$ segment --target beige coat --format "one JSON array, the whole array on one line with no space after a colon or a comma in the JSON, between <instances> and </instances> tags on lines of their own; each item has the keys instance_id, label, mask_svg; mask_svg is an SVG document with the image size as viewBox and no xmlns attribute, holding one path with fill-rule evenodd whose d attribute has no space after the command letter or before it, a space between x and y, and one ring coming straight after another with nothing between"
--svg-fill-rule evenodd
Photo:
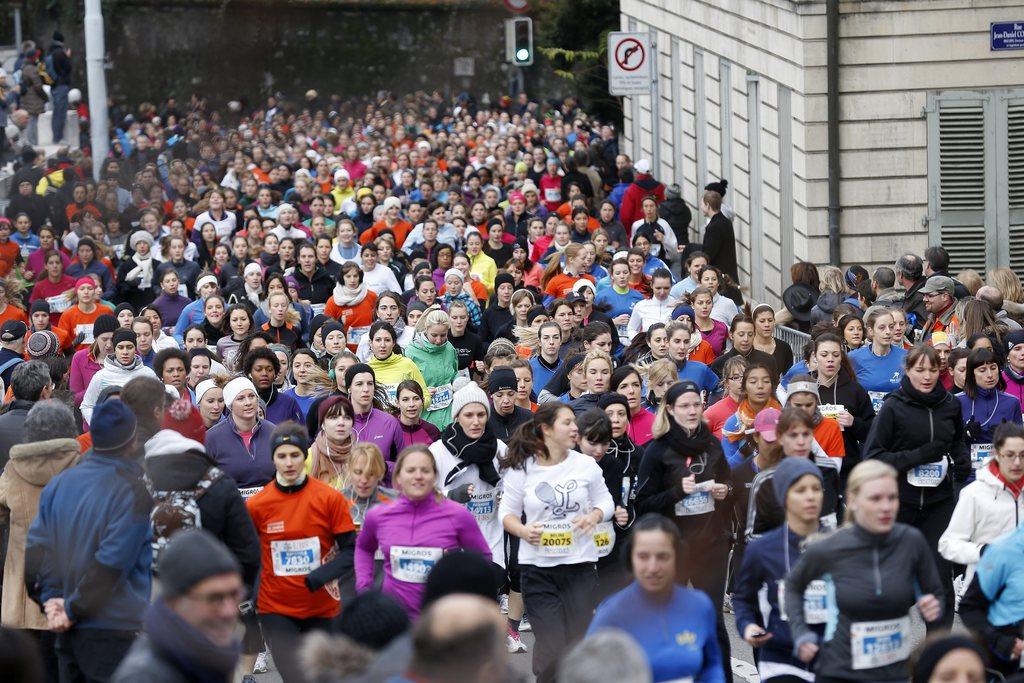
<instances>
[{"instance_id":1,"label":"beige coat","mask_svg":"<svg viewBox=\"0 0 1024 683\"><path fill-rule=\"evenodd\" d=\"M2 604L0 608L0 622L3 626L20 629L46 629L47 623L38 605L29 599L25 587L24 564L28 530L37 513L42 490L51 479L77 462L79 458L79 445L76 440L63 438L13 446L10 451L10 459L0 478L0 524L9 522L10 528L7 556L4 571Z\"/></svg>"}]
</instances>

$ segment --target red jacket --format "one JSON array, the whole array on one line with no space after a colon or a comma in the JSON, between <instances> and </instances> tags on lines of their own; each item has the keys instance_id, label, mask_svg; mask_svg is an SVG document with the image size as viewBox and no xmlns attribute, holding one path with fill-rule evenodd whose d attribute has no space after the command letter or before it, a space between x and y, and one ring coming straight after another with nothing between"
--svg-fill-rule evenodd
<instances>
[{"instance_id":1,"label":"red jacket","mask_svg":"<svg viewBox=\"0 0 1024 683\"><path fill-rule=\"evenodd\" d=\"M634 222L643 217L641 206L643 198L649 195L654 195L659 205L664 199L665 185L657 181L649 174L638 174L634 182L624 191L620 211L620 219L623 226L629 231Z\"/></svg>"}]
</instances>

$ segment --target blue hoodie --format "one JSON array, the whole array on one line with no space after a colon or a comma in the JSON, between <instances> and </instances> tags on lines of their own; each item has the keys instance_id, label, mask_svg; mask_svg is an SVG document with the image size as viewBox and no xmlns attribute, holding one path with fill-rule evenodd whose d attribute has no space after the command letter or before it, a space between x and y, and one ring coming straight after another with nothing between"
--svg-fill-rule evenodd
<instances>
[{"instance_id":1,"label":"blue hoodie","mask_svg":"<svg viewBox=\"0 0 1024 683\"><path fill-rule=\"evenodd\" d=\"M988 620L990 624L997 627L1015 624L1024 620L1024 564L1020 560L1024 552L1024 526L1018 526L1014 532L989 545L976 568L976 579L980 588L990 603L988 611Z\"/></svg>"},{"instance_id":2,"label":"blue hoodie","mask_svg":"<svg viewBox=\"0 0 1024 683\"><path fill-rule=\"evenodd\" d=\"M43 488L37 515L29 530L26 546L26 582L37 584L33 596L41 605L51 598L64 598L66 611L75 628L139 631L151 596L151 567L152 559L150 513L152 502L142 482L143 469L138 462L130 458L90 452L80 464L57 475Z\"/></svg>"},{"instance_id":3,"label":"blue hoodie","mask_svg":"<svg viewBox=\"0 0 1024 683\"><path fill-rule=\"evenodd\" d=\"M779 586L802 555L805 538L796 534L784 524L751 541L745 550L742 565L736 577L733 593L733 606L735 611L737 631L742 635L749 624L758 624L773 637L759 648L759 662L772 662L779 667L794 668L804 672L812 671L811 665L802 663L792 655L793 643L788 623L779 607ZM825 597L821 589L823 585L812 585L805 593L805 620L810 616L811 629L821 637L824 632ZM767 605L767 614L763 611Z\"/></svg>"}]
</instances>

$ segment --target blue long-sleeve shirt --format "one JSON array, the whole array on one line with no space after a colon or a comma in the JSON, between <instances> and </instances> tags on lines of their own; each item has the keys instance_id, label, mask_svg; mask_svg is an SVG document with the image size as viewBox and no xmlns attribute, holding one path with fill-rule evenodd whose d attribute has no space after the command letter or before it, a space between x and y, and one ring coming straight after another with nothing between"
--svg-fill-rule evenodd
<instances>
[{"instance_id":1,"label":"blue long-sleeve shirt","mask_svg":"<svg viewBox=\"0 0 1024 683\"><path fill-rule=\"evenodd\" d=\"M181 347L184 343L183 335L186 328L194 324L202 324L205 320L205 301L200 298L186 305L179 315L174 331L174 337Z\"/></svg>"},{"instance_id":2,"label":"blue long-sleeve shirt","mask_svg":"<svg viewBox=\"0 0 1024 683\"><path fill-rule=\"evenodd\" d=\"M881 392L888 393L899 388L904 372L903 366L906 355L906 350L895 346L891 347L889 353L885 356L877 356L872 350L870 344L850 352L849 357L854 366L857 381L868 392Z\"/></svg>"},{"instance_id":3,"label":"blue long-sleeve shirt","mask_svg":"<svg viewBox=\"0 0 1024 683\"><path fill-rule=\"evenodd\" d=\"M603 628L618 628L631 635L643 650L651 667L654 682L690 679L698 683L724 683L723 663L716 636L716 613L710 599L701 591L675 586L670 599L662 603L647 595L634 581L629 586L608 598L599 606L588 630L589 635Z\"/></svg>"},{"instance_id":4,"label":"blue long-sleeve shirt","mask_svg":"<svg viewBox=\"0 0 1024 683\"><path fill-rule=\"evenodd\" d=\"M678 371L679 381L689 380L695 383L710 396L717 391L719 383L719 378L707 365L698 361L691 360L687 360L684 366Z\"/></svg>"},{"instance_id":5,"label":"blue long-sleeve shirt","mask_svg":"<svg viewBox=\"0 0 1024 683\"><path fill-rule=\"evenodd\" d=\"M39 584L38 599L42 603L51 598L63 597L65 610L76 628L140 631L143 617L151 596L152 535L149 515L152 502L142 483L142 468L136 460L90 452L80 464L54 477L42 491L37 515L29 530L26 548L26 576Z\"/></svg>"}]
</instances>

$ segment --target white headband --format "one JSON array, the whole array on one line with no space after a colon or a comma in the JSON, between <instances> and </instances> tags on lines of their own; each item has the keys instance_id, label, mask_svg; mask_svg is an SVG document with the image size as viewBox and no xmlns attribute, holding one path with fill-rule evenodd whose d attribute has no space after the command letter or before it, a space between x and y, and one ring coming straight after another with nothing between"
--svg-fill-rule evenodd
<instances>
[{"instance_id":1,"label":"white headband","mask_svg":"<svg viewBox=\"0 0 1024 683\"><path fill-rule=\"evenodd\" d=\"M211 379L207 379L200 382L195 389L195 394L197 403L201 401L206 392L213 388L217 388L217 385L215 381Z\"/></svg>"},{"instance_id":2,"label":"white headband","mask_svg":"<svg viewBox=\"0 0 1024 683\"><path fill-rule=\"evenodd\" d=\"M787 388L789 397L796 393L808 393L812 394L820 401L818 386L816 383L803 381L796 382L791 382Z\"/></svg>"}]
</instances>

